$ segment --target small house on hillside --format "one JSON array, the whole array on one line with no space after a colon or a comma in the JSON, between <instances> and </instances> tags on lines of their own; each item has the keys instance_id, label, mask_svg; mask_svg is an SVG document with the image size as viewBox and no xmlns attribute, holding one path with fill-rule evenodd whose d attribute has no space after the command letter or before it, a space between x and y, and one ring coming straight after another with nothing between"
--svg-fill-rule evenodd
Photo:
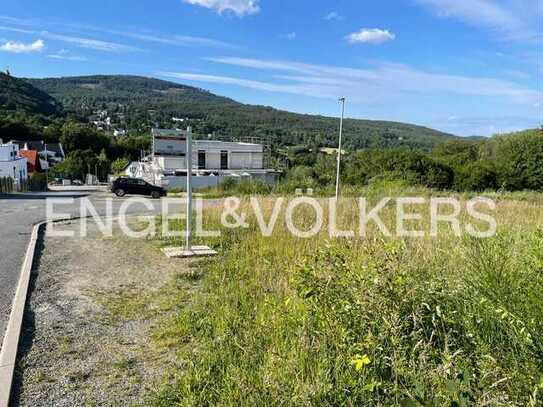
<instances>
[{"instance_id":1,"label":"small house on hillside","mask_svg":"<svg viewBox=\"0 0 543 407\"><path fill-rule=\"evenodd\" d=\"M47 168L45 161L41 160L36 150L18 150L18 156L26 159L27 163L27 174L30 175L36 172L41 172Z\"/></svg>"},{"instance_id":2,"label":"small house on hillside","mask_svg":"<svg viewBox=\"0 0 543 407\"><path fill-rule=\"evenodd\" d=\"M0 179L5 177L14 179L15 184L19 185L28 178L27 168L27 162L26 158L18 156L19 148L17 144L0 144Z\"/></svg>"},{"instance_id":3,"label":"small house on hillside","mask_svg":"<svg viewBox=\"0 0 543 407\"><path fill-rule=\"evenodd\" d=\"M42 168L45 169L44 163L53 166L58 163L64 161L66 157L61 143L46 143L43 141L31 141L11 140L10 143L18 145L20 151L36 151L39 157L42 161Z\"/></svg>"}]
</instances>

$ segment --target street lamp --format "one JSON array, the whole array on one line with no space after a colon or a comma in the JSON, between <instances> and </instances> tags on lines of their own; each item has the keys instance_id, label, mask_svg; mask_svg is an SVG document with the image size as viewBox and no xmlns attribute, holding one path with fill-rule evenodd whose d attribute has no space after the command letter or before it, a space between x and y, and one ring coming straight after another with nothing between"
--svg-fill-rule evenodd
<instances>
[{"instance_id":1,"label":"street lamp","mask_svg":"<svg viewBox=\"0 0 543 407\"><path fill-rule=\"evenodd\" d=\"M342 143L343 124L345 109L345 105L346 99L347 98L343 97L338 100L342 103L341 119L340 121L339 140L337 160L337 164L336 185L336 191L335 196L337 201L339 194L340 172L341 163Z\"/></svg>"},{"instance_id":2,"label":"street lamp","mask_svg":"<svg viewBox=\"0 0 543 407\"><path fill-rule=\"evenodd\" d=\"M187 180L186 189L187 198L186 215L186 240L185 249L187 253L192 252L192 212L193 208L192 201L192 130L190 126L188 126L186 134L186 159L187 175L186 182Z\"/></svg>"}]
</instances>

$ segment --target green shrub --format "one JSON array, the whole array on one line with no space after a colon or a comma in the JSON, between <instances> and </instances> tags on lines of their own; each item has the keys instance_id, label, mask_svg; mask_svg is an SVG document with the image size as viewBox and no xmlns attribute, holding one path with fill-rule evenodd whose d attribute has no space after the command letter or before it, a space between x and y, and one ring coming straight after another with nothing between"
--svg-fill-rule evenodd
<instances>
[{"instance_id":1,"label":"green shrub","mask_svg":"<svg viewBox=\"0 0 543 407\"><path fill-rule=\"evenodd\" d=\"M47 189L47 184L46 175L43 173L38 173L36 172L32 174L28 180L28 189L31 191L46 191Z\"/></svg>"},{"instance_id":2,"label":"green shrub","mask_svg":"<svg viewBox=\"0 0 543 407\"><path fill-rule=\"evenodd\" d=\"M543 133L538 130L534 130L496 137L488 141L485 145L485 158L495 161L498 174L498 183L505 188L509 190L521 190L525 189L538 190L543 189Z\"/></svg>"},{"instance_id":3,"label":"green shrub","mask_svg":"<svg viewBox=\"0 0 543 407\"><path fill-rule=\"evenodd\" d=\"M112 169L114 175L120 175L130 163L130 161L126 158L119 158L114 161L111 165L111 171Z\"/></svg>"},{"instance_id":4,"label":"green shrub","mask_svg":"<svg viewBox=\"0 0 543 407\"><path fill-rule=\"evenodd\" d=\"M484 161L478 161L466 165L455 172L454 185L454 189L461 191L475 191L479 192L487 190L494 190L499 188L498 181L498 174L492 162Z\"/></svg>"},{"instance_id":5,"label":"green shrub","mask_svg":"<svg viewBox=\"0 0 543 407\"><path fill-rule=\"evenodd\" d=\"M358 152L348 161L344 172L346 181L353 185L363 185L368 183L370 179L386 174L388 178L402 179L408 181L412 184L416 184L438 189L446 189L452 187L453 177L453 170L447 166L432 159L423 152L406 149L393 149L383 150L369 149Z\"/></svg>"}]
</instances>

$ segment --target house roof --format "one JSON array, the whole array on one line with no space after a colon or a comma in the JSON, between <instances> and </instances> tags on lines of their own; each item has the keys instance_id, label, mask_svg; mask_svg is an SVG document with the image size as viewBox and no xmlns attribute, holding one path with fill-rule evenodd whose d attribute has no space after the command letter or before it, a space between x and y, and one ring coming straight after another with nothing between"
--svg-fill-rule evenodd
<instances>
[{"instance_id":1,"label":"house roof","mask_svg":"<svg viewBox=\"0 0 543 407\"><path fill-rule=\"evenodd\" d=\"M38 156L38 152L35 150L19 150L18 155L23 158L26 158L28 163L29 164L34 168L37 170L41 168L40 161Z\"/></svg>"},{"instance_id":2,"label":"house roof","mask_svg":"<svg viewBox=\"0 0 543 407\"><path fill-rule=\"evenodd\" d=\"M186 132L181 130L173 129L157 129L155 128L151 130L151 132L152 136L156 138L165 138L184 139L186 136Z\"/></svg>"},{"instance_id":3,"label":"house roof","mask_svg":"<svg viewBox=\"0 0 543 407\"><path fill-rule=\"evenodd\" d=\"M45 143L42 141L29 141L15 140L11 140L10 143L15 144L19 146L19 150L23 150L26 146L29 151L36 151L39 153L43 153L47 148L47 151L56 155L60 157L64 157L65 156L63 148L61 143Z\"/></svg>"},{"instance_id":4,"label":"house roof","mask_svg":"<svg viewBox=\"0 0 543 407\"><path fill-rule=\"evenodd\" d=\"M53 152L57 155L60 156L64 156L64 152L61 144L59 143L47 143L45 146L48 152Z\"/></svg>"},{"instance_id":5,"label":"house roof","mask_svg":"<svg viewBox=\"0 0 543 407\"><path fill-rule=\"evenodd\" d=\"M17 140L12 140L8 143L13 144L15 144L19 146L19 150L22 150L24 147L26 143L25 141Z\"/></svg>"},{"instance_id":6,"label":"house roof","mask_svg":"<svg viewBox=\"0 0 543 407\"><path fill-rule=\"evenodd\" d=\"M43 150L44 148L44 142L42 141L27 141L26 144L28 150L35 150L39 152Z\"/></svg>"}]
</instances>

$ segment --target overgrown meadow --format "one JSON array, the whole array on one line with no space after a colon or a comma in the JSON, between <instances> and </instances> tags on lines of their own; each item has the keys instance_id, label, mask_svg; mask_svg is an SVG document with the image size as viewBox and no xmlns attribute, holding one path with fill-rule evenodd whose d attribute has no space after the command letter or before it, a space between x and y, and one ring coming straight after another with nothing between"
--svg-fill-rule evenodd
<instances>
[{"instance_id":1,"label":"overgrown meadow","mask_svg":"<svg viewBox=\"0 0 543 407\"><path fill-rule=\"evenodd\" d=\"M203 239L221 253L214 259L192 264L202 281L187 305L155 326L151 335L156 346L176 349L177 369L166 373L163 385L149 400L152 405L216 406L542 406L543 387L543 233L540 228L543 209L531 200L499 199L494 213L499 225L495 238L456 237L448 225L441 224L439 237L409 238L385 238L373 224L365 238L331 239L326 229L312 239L298 239L288 232L280 215L273 236L263 237L253 217L249 217L249 228L224 230L221 237ZM358 191L374 203L391 193L430 197L432 191L419 188L390 190L368 188ZM339 206L340 227L358 227L358 208L354 200L344 199ZM216 208L205 211L205 229L219 229L220 209ZM296 225L308 228L315 216L307 207L296 211ZM391 206L381 215L387 226L395 228L395 212ZM268 221L272 208L272 199L261 199ZM410 226L429 230L428 220ZM474 221L462 213L462 225ZM160 245L176 243L164 238Z\"/></svg>"}]
</instances>

